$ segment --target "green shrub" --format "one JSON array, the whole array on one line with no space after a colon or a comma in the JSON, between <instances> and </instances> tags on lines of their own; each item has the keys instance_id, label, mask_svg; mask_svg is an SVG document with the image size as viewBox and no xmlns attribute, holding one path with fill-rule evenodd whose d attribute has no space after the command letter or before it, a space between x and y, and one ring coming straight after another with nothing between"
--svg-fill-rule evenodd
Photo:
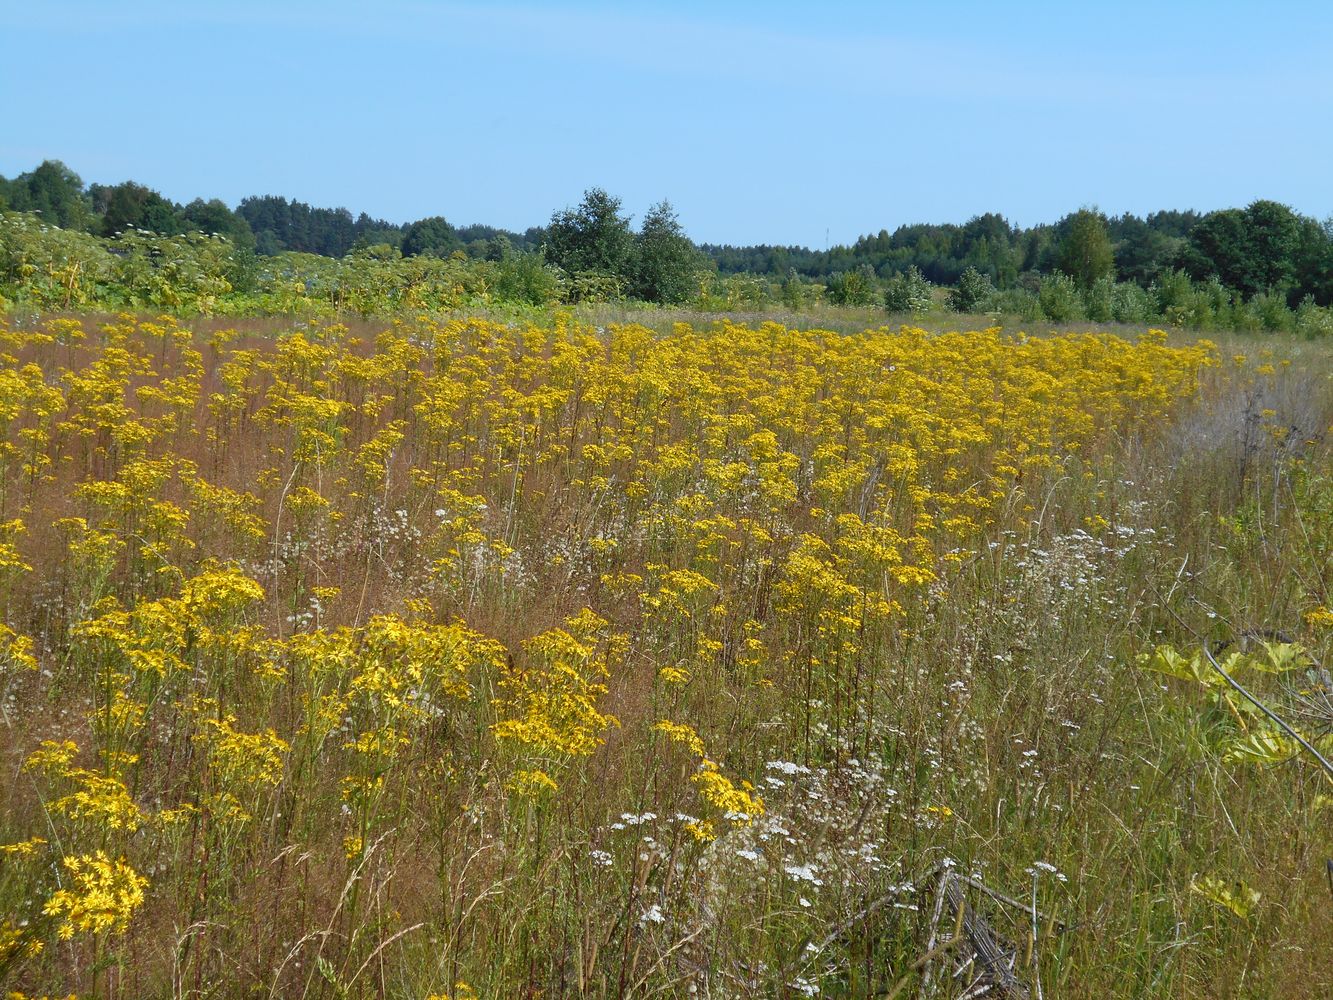
<instances>
[{"instance_id":1,"label":"green shrub","mask_svg":"<svg viewBox=\"0 0 1333 1000\"><path fill-rule=\"evenodd\" d=\"M1257 318L1260 329L1267 332L1276 332L1292 329L1295 317L1287 306L1285 296L1274 292L1262 292L1252 297L1246 307Z\"/></svg>"},{"instance_id":2,"label":"green shrub","mask_svg":"<svg viewBox=\"0 0 1333 1000\"><path fill-rule=\"evenodd\" d=\"M1152 298L1147 291L1137 284L1130 282L1123 282L1115 285L1111 294L1111 306L1112 318L1117 322L1131 324L1141 324L1150 321L1156 315Z\"/></svg>"},{"instance_id":3,"label":"green shrub","mask_svg":"<svg viewBox=\"0 0 1333 1000\"><path fill-rule=\"evenodd\" d=\"M905 273L895 275L887 281L883 304L889 313L919 315L929 310L932 303L932 285L915 265L911 265Z\"/></svg>"},{"instance_id":4,"label":"green shrub","mask_svg":"<svg viewBox=\"0 0 1333 1000\"><path fill-rule=\"evenodd\" d=\"M1060 272L1056 272L1042 278L1038 293L1039 302L1043 315L1053 322L1059 323L1072 321L1082 317L1081 299L1076 284L1072 278Z\"/></svg>"},{"instance_id":5,"label":"green shrub","mask_svg":"<svg viewBox=\"0 0 1333 1000\"><path fill-rule=\"evenodd\" d=\"M989 310L995 291L989 276L970 266L960 275L957 287L949 292L948 303L950 308L961 313L973 313Z\"/></svg>"},{"instance_id":6,"label":"green shrub","mask_svg":"<svg viewBox=\"0 0 1333 1000\"><path fill-rule=\"evenodd\" d=\"M1186 272L1176 269L1170 269L1161 273L1150 287L1149 292L1155 301L1157 313L1171 321L1173 314L1178 314L1187 310L1193 293L1193 284Z\"/></svg>"},{"instance_id":7,"label":"green shrub","mask_svg":"<svg viewBox=\"0 0 1333 1000\"><path fill-rule=\"evenodd\" d=\"M827 286L827 295L830 301L836 304L856 306L865 306L874 304L877 291L877 281L873 271L868 265L863 265L855 270L835 273L829 278Z\"/></svg>"},{"instance_id":8,"label":"green shrub","mask_svg":"<svg viewBox=\"0 0 1333 1000\"><path fill-rule=\"evenodd\" d=\"M519 302L537 306L550 305L560 301L563 294L563 285L560 273L546 262L540 253L512 253L507 255L495 265L497 274L495 289L496 296L503 301Z\"/></svg>"},{"instance_id":9,"label":"green shrub","mask_svg":"<svg viewBox=\"0 0 1333 1000\"><path fill-rule=\"evenodd\" d=\"M1294 318L1294 329L1308 339L1313 339L1333 336L1333 308L1317 306L1312 296L1306 296L1296 311Z\"/></svg>"},{"instance_id":10,"label":"green shrub","mask_svg":"<svg viewBox=\"0 0 1333 1000\"><path fill-rule=\"evenodd\" d=\"M991 297L990 310L1007 316L1014 316L1026 322L1040 321L1043 316L1037 295L1028 289L1020 288L1011 288L997 291Z\"/></svg>"},{"instance_id":11,"label":"green shrub","mask_svg":"<svg viewBox=\"0 0 1333 1000\"><path fill-rule=\"evenodd\" d=\"M1095 322L1109 322L1114 318L1113 299L1115 283L1110 276L1101 276L1082 292L1082 304L1086 318Z\"/></svg>"}]
</instances>

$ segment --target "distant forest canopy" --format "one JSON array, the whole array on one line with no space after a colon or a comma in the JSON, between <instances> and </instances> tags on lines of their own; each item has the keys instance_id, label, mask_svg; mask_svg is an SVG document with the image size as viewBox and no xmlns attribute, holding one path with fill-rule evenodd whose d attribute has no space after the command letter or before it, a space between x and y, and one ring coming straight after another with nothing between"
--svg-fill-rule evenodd
<instances>
[{"instance_id":1,"label":"distant forest canopy","mask_svg":"<svg viewBox=\"0 0 1333 1000\"><path fill-rule=\"evenodd\" d=\"M426 252L446 256L457 249L476 257L486 257L492 241L503 237L515 250L535 249L543 231L535 228L522 235L486 225L454 226L438 216L400 225L360 213L355 217L345 208L320 208L276 195L245 197L234 210L218 199L196 199L183 206L132 180L109 186L98 184L85 186L80 176L58 161L44 161L40 166L9 181L0 176L0 209L39 213L47 223L109 237L131 228L169 236L197 232L226 236L237 246L266 256L291 251L340 258L356 250L386 243L408 256Z\"/></svg>"},{"instance_id":2,"label":"distant forest canopy","mask_svg":"<svg viewBox=\"0 0 1333 1000\"><path fill-rule=\"evenodd\" d=\"M698 297L708 274L768 279L784 298L801 300L800 287L815 287L814 298L862 305L896 297L909 304L916 289L937 285L958 286L964 304L1008 291L1039 295L1044 276L1066 275L1086 298L1100 281L1151 289L1183 281L1223 287L1241 303L1265 295L1296 309L1302 303L1325 306L1333 302L1333 219L1318 221L1271 200L1202 214L1193 210L1107 217L1095 209L1081 208L1055 223L1022 228L991 212L960 224L911 224L822 251L802 247L695 245L688 240L665 201L647 214L638 235L632 232L618 200L594 188L578 208L555 212L548 224L520 233L486 225L457 226L438 216L399 224L338 208L318 208L274 194L244 198L234 210L216 198L179 204L136 182L89 185L59 161L47 161L31 171L0 183L0 210L35 213L47 224L109 238L136 230L167 236L201 233L224 236L236 249L266 258L293 251L340 259L352 254L499 261L513 255L536 255L562 275L568 298L602 293L678 303Z\"/></svg>"}]
</instances>

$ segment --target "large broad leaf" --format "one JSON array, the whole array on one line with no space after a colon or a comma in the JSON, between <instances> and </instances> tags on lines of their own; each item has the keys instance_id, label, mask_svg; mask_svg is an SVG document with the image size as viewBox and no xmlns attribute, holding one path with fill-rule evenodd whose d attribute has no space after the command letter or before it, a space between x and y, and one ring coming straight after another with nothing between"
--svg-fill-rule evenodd
<instances>
[{"instance_id":1,"label":"large broad leaf","mask_svg":"<svg viewBox=\"0 0 1333 1000\"><path fill-rule=\"evenodd\" d=\"M1300 751L1299 744L1284 733L1269 729L1252 731L1227 743L1223 756L1224 763L1275 764L1282 763L1295 757Z\"/></svg>"},{"instance_id":2,"label":"large broad leaf","mask_svg":"<svg viewBox=\"0 0 1333 1000\"><path fill-rule=\"evenodd\" d=\"M1240 880L1227 881L1211 876L1205 876L1191 881L1190 890L1242 919L1246 919L1261 899L1261 894Z\"/></svg>"},{"instance_id":3,"label":"large broad leaf","mask_svg":"<svg viewBox=\"0 0 1333 1000\"><path fill-rule=\"evenodd\" d=\"M1139 655L1139 663L1143 668L1210 687L1220 686L1226 683L1204 660L1200 653L1188 658L1170 645L1159 645L1149 654Z\"/></svg>"},{"instance_id":4,"label":"large broad leaf","mask_svg":"<svg viewBox=\"0 0 1333 1000\"><path fill-rule=\"evenodd\" d=\"M1311 666L1313 661L1306 650L1297 643L1264 642L1262 644L1265 655L1261 657L1252 657L1252 665L1258 670L1271 673L1282 673Z\"/></svg>"}]
</instances>

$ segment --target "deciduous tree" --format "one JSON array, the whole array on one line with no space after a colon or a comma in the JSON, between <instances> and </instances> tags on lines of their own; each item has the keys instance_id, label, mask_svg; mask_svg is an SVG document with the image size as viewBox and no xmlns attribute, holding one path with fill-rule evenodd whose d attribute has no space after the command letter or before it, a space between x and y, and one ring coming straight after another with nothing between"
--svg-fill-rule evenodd
<instances>
[{"instance_id":1,"label":"deciduous tree","mask_svg":"<svg viewBox=\"0 0 1333 1000\"><path fill-rule=\"evenodd\" d=\"M1114 271L1114 253L1104 217L1094 209L1082 209L1067 219L1066 233L1060 243L1057 255L1057 268L1072 278L1080 289L1090 288L1098 279L1111 276Z\"/></svg>"},{"instance_id":2,"label":"deciduous tree","mask_svg":"<svg viewBox=\"0 0 1333 1000\"><path fill-rule=\"evenodd\" d=\"M647 301L662 303L678 303L686 300L698 290L697 275L706 268L706 260L683 231L670 204L665 200L651 208L645 217L636 241L635 272L631 293Z\"/></svg>"},{"instance_id":3,"label":"deciduous tree","mask_svg":"<svg viewBox=\"0 0 1333 1000\"><path fill-rule=\"evenodd\" d=\"M569 273L594 272L611 276L623 282L630 279L634 254L634 240L628 217L621 214L621 201L600 188L586 190L578 209L564 209L553 214L547 233L547 251L549 259Z\"/></svg>"}]
</instances>

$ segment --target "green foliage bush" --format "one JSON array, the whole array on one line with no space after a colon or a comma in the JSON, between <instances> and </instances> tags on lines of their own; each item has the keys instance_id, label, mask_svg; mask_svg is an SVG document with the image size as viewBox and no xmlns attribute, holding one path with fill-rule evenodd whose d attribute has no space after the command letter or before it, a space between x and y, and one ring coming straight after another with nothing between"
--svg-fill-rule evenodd
<instances>
[{"instance_id":1,"label":"green foliage bush","mask_svg":"<svg viewBox=\"0 0 1333 1000\"><path fill-rule=\"evenodd\" d=\"M932 286L919 269L912 265L904 273L895 275L888 280L884 295L884 303L888 313L918 315L929 309L932 302Z\"/></svg>"},{"instance_id":2,"label":"green foliage bush","mask_svg":"<svg viewBox=\"0 0 1333 1000\"><path fill-rule=\"evenodd\" d=\"M866 306L874 304L878 294L878 283L874 272L867 266L863 265L855 270L836 273L829 278L826 289L827 298L835 304L853 306Z\"/></svg>"},{"instance_id":3,"label":"green foliage bush","mask_svg":"<svg viewBox=\"0 0 1333 1000\"><path fill-rule=\"evenodd\" d=\"M565 283L559 271L546 263L541 253L523 253L508 255L496 263L495 296L503 301L539 306L551 305L560 302L564 296Z\"/></svg>"},{"instance_id":4,"label":"green foliage bush","mask_svg":"<svg viewBox=\"0 0 1333 1000\"><path fill-rule=\"evenodd\" d=\"M1311 296L1307 296L1300 304L1296 311L1294 319L1294 329L1308 339L1333 336L1333 309L1318 306Z\"/></svg>"},{"instance_id":5,"label":"green foliage bush","mask_svg":"<svg viewBox=\"0 0 1333 1000\"><path fill-rule=\"evenodd\" d=\"M814 302L818 296L813 285L801 280L793 268L789 270L781 286L780 297L783 304L791 309L799 309Z\"/></svg>"},{"instance_id":6,"label":"green foliage bush","mask_svg":"<svg viewBox=\"0 0 1333 1000\"><path fill-rule=\"evenodd\" d=\"M1108 322L1114 319L1114 294L1115 282L1107 275L1098 278L1082 292L1083 312L1087 319L1096 322Z\"/></svg>"},{"instance_id":7,"label":"green foliage bush","mask_svg":"<svg viewBox=\"0 0 1333 1000\"><path fill-rule=\"evenodd\" d=\"M575 303L604 303L622 299L624 292L624 287L621 279L613 273L591 269L568 273L566 287L568 300Z\"/></svg>"},{"instance_id":8,"label":"green foliage bush","mask_svg":"<svg viewBox=\"0 0 1333 1000\"><path fill-rule=\"evenodd\" d=\"M1173 306L1180 306L1187 300L1192 290L1192 281L1184 271L1177 269L1169 269L1159 275L1148 289L1154 300L1156 310L1161 313Z\"/></svg>"},{"instance_id":9,"label":"green foliage bush","mask_svg":"<svg viewBox=\"0 0 1333 1000\"><path fill-rule=\"evenodd\" d=\"M1030 289L1018 287L996 291L991 300L991 310L1002 315L1016 317L1023 322L1036 322L1045 318L1037 295Z\"/></svg>"},{"instance_id":10,"label":"green foliage bush","mask_svg":"<svg viewBox=\"0 0 1333 1000\"><path fill-rule=\"evenodd\" d=\"M1140 324L1148 322L1154 315L1153 301L1148 292L1140 286L1131 282L1115 283L1111 293L1111 305L1112 319L1117 322L1129 324Z\"/></svg>"},{"instance_id":11,"label":"green foliage bush","mask_svg":"<svg viewBox=\"0 0 1333 1000\"><path fill-rule=\"evenodd\" d=\"M1285 296L1272 292L1262 292L1252 297L1245 307L1256 319L1260 329L1266 332L1276 332L1291 329L1294 324L1295 316L1287 306Z\"/></svg>"},{"instance_id":12,"label":"green foliage bush","mask_svg":"<svg viewBox=\"0 0 1333 1000\"><path fill-rule=\"evenodd\" d=\"M957 287L950 291L948 301L950 308L961 313L975 313L989 310L996 291L989 275L969 266L960 275Z\"/></svg>"},{"instance_id":13,"label":"green foliage bush","mask_svg":"<svg viewBox=\"0 0 1333 1000\"><path fill-rule=\"evenodd\" d=\"M1056 272L1042 278L1038 293L1038 299L1041 310L1045 317L1053 322L1062 323L1082 318L1082 303L1075 280L1064 273Z\"/></svg>"}]
</instances>

